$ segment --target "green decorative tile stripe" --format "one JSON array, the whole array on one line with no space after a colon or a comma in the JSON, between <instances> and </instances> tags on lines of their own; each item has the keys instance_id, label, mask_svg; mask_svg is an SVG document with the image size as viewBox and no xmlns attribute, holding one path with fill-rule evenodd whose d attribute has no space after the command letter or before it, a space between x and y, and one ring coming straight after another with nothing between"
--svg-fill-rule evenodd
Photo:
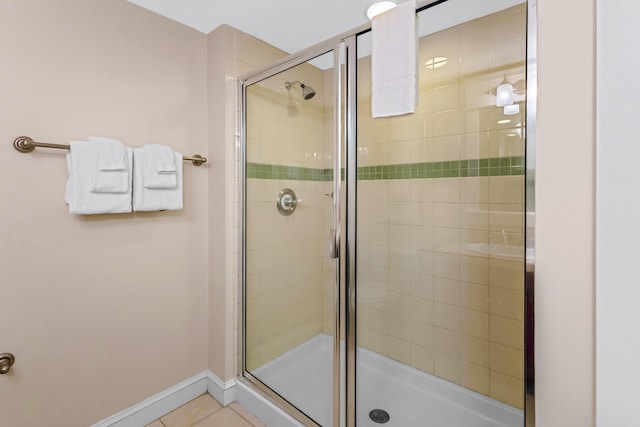
<instances>
[{"instance_id":1,"label":"green decorative tile stripe","mask_svg":"<svg viewBox=\"0 0 640 427\"><path fill-rule=\"evenodd\" d=\"M464 177L495 176L506 176L525 175L524 157L517 157L489 158L468 160L389 165L358 167L357 174L357 180L385 180L406 179ZM296 180L309 181L331 181L333 177L333 169L319 169L299 167L247 163L247 178ZM341 171L344 179L344 170Z\"/></svg>"},{"instance_id":2,"label":"green decorative tile stripe","mask_svg":"<svg viewBox=\"0 0 640 427\"><path fill-rule=\"evenodd\" d=\"M246 168L246 178L268 179L300 180L303 181L331 181L333 173L331 169L323 169L288 166L273 165L252 163L247 163Z\"/></svg>"},{"instance_id":3,"label":"green decorative tile stripe","mask_svg":"<svg viewBox=\"0 0 640 427\"><path fill-rule=\"evenodd\" d=\"M525 175L524 157L506 157L504 158L491 158L468 160L436 162L360 167L357 172L357 179L362 180L380 180L432 178L465 177Z\"/></svg>"}]
</instances>

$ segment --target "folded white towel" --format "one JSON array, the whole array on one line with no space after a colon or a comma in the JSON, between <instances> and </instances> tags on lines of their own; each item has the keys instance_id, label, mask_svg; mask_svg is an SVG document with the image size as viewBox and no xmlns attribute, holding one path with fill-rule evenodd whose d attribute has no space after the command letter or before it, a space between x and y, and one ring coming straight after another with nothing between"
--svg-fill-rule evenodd
<instances>
[{"instance_id":1,"label":"folded white towel","mask_svg":"<svg viewBox=\"0 0 640 427\"><path fill-rule=\"evenodd\" d=\"M416 6L415 0L409 0L388 11L376 16L372 20L372 117L386 117L414 113L417 99L417 67Z\"/></svg>"},{"instance_id":2,"label":"folded white towel","mask_svg":"<svg viewBox=\"0 0 640 427\"><path fill-rule=\"evenodd\" d=\"M174 158L174 152L170 147L158 144L145 144L143 148L145 166L144 175L144 187L150 189L167 189L176 188L177 184L177 168L176 163L181 164L182 160L176 162Z\"/></svg>"},{"instance_id":3,"label":"folded white towel","mask_svg":"<svg viewBox=\"0 0 640 427\"><path fill-rule=\"evenodd\" d=\"M127 171L127 153L123 144L119 140L102 137L91 136L87 139L92 142L100 157L98 159L98 169L102 171Z\"/></svg>"},{"instance_id":4,"label":"folded white towel","mask_svg":"<svg viewBox=\"0 0 640 427\"><path fill-rule=\"evenodd\" d=\"M90 143L83 141L70 141L70 151L67 155L69 176L66 189L65 200L69 206L69 212L73 214L130 213L132 208L131 198L132 172L128 170L128 191L124 193L95 193L90 191L92 172L97 166ZM132 165L132 149L125 147L128 165Z\"/></svg>"},{"instance_id":5,"label":"folded white towel","mask_svg":"<svg viewBox=\"0 0 640 427\"><path fill-rule=\"evenodd\" d=\"M146 157L143 149L133 149L134 154L133 207L134 212L135 211L181 210L183 207L182 153L173 153L174 161L176 168L175 176L177 181L175 188L146 188L144 180L146 174L145 170L146 166Z\"/></svg>"},{"instance_id":6,"label":"folded white towel","mask_svg":"<svg viewBox=\"0 0 640 427\"><path fill-rule=\"evenodd\" d=\"M90 191L97 193L125 193L131 190L130 179L130 166L128 160L126 147L119 141L114 139L99 137L90 137L89 142L93 159L92 162L96 165L91 171L91 180Z\"/></svg>"}]
</instances>

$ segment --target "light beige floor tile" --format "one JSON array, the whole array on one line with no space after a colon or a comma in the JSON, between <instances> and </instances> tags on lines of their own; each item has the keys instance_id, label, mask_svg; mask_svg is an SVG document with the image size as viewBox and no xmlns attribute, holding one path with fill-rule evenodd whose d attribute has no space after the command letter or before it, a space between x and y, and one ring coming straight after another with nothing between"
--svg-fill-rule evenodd
<instances>
[{"instance_id":1,"label":"light beige floor tile","mask_svg":"<svg viewBox=\"0 0 640 427\"><path fill-rule=\"evenodd\" d=\"M248 421L255 427L267 427L267 425L251 413L245 408L237 402L233 402L228 406L241 416Z\"/></svg>"},{"instance_id":2,"label":"light beige floor tile","mask_svg":"<svg viewBox=\"0 0 640 427\"><path fill-rule=\"evenodd\" d=\"M184 427L191 426L202 420L221 408L221 405L210 395L206 393L179 408L164 416L160 419L166 427Z\"/></svg>"},{"instance_id":3,"label":"light beige floor tile","mask_svg":"<svg viewBox=\"0 0 640 427\"><path fill-rule=\"evenodd\" d=\"M199 422L193 427L253 427L250 423L230 408L228 406L217 411L210 416Z\"/></svg>"},{"instance_id":4,"label":"light beige floor tile","mask_svg":"<svg viewBox=\"0 0 640 427\"><path fill-rule=\"evenodd\" d=\"M146 427L165 427L160 420L157 420L145 426Z\"/></svg>"}]
</instances>

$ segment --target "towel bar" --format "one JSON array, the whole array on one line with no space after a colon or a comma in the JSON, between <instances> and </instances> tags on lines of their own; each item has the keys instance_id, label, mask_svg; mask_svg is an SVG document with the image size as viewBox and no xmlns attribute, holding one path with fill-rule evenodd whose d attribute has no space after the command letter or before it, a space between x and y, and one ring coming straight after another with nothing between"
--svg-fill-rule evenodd
<instances>
[{"instance_id":1,"label":"towel bar","mask_svg":"<svg viewBox=\"0 0 640 427\"><path fill-rule=\"evenodd\" d=\"M15 149L23 153L28 153L32 151L37 147L53 148L58 149L70 149L69 145L63 144L57 144L38 142L34 141L32 138L25 136L20 136L15 139L13 143ZM193 156L189 157L184 157L183 155L183 160L187 161L191 161L194 166L199 166L207 162L206 158L198 154L194 154Z\"/></svg>"}]
</instances>

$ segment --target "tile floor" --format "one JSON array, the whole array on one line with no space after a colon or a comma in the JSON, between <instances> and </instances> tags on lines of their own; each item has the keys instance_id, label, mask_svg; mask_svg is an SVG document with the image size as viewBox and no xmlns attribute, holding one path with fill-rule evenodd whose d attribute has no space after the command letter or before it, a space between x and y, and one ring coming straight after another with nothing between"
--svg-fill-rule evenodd
<instances>
[{"instance_id":1,"label":"tile floor","mask_svg":"<svg viewBox=\"0 0 640 427\"><path fill-rule=\"evenodd\" d=\"M268 427L265 423L261 421L236 402L224 407L210 395L206 393L147 425L146 427Z\"/></svg>"}]
</instances>

